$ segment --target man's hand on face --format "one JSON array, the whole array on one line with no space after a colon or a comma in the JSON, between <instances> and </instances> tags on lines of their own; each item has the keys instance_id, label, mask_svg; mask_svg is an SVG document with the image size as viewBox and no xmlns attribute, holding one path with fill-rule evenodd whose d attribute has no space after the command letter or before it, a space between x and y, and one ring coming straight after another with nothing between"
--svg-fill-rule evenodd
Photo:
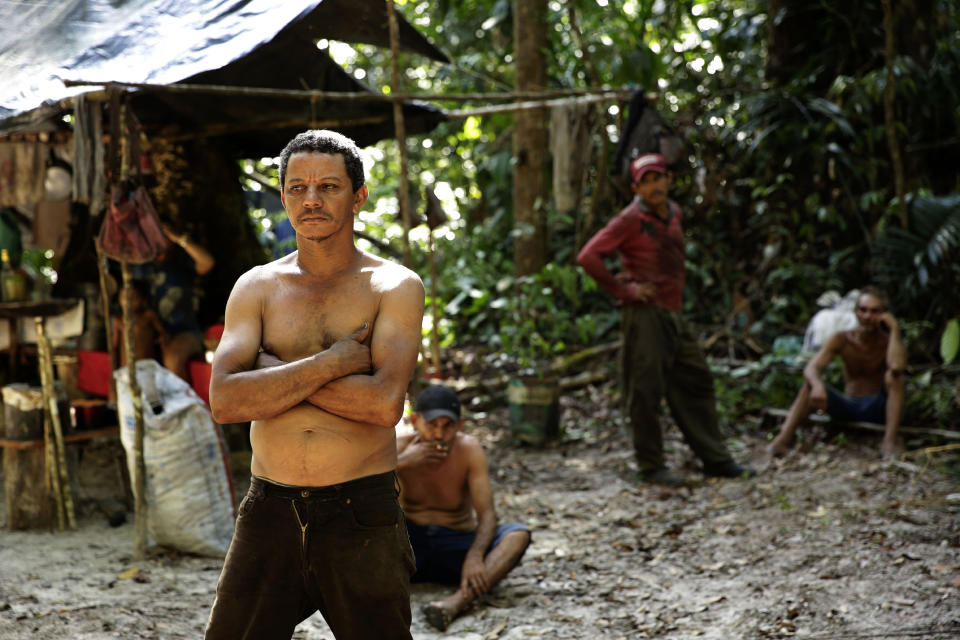
<instances>
[{"instance_id":1,"label":"man's hand on face","mask_svg":"<svg viewBox=\"0 0 960 640\"><path fill-rule=\"evenodd\" d=\"M425 440L417 432L405 450L405 454L409 459L412 464L423 464L431 466L436 466L443 463L446 459L449 453L449 444L443 441L431 440Z\"/></svg>"},{"instance_id":2,"label":"man's hand on face","mask_svg":"<svg viewBox=\"0 0 960 640\"><path fill-rule=\"evenodd\" d=\"M892 332L900 328L896 318L888 311L881 314L878 319L879 324L883 327L889 332Z\"/></svg>"}]
</instances>

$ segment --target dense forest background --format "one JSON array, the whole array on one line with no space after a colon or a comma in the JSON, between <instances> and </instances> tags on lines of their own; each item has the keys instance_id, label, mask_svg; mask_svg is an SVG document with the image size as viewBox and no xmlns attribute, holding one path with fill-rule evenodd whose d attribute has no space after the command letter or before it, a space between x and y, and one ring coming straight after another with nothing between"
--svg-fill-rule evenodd
<instances>
[{"instance_id":1,"label":"dense forest background","mask_svg":"<svg viewBox=\"0 0 960 640\"><path fill-rule=\"evenodd\" d=\"M400 55L401 85L392 87L388 49L320 42L354 76L380 92L455 94L598 88L642 90L684 143L672 196L684 206L688 279L684 305L713 356L728 421L755 406L788 404L797 386L796 370L780 366L795 362L803 332L825 290L843 292L874 282L888 291L911 351L912 398L907 419L916 423L956 422L957 371L943 362L956 349L950 328L960 312L960 8L950 0L867 1L743 0L513 0L406 0L396 8L455 61L447 66L410 55ZM424 344L450 370L454 351L475 350L506 369L541 368L554 356L617 339L618 321L613 301L575 264L576 249L624 205L616 184L616 156L629 109L627 99L595 103L588 133L589 156L577 205L560 212L552 195L550 144L536 144L518 153L517 141L538 126L549 139L550 109L469 115L485 102L431 101L452 115L429 135L406 140L410 198L419 222L409 234L410 260L429 288ZM363 247L395 258L404 254L404 231L398 215L400 156L395 140L371 148L371 202L358 221ZM251 212L265 234L282 214L259 208ZM437 226L437 207L429 208L428 190L437 195L447 218ZM276 176L267 159L250 168ZM524 205L518 185L536 197Z\"/></svg>"}]
</instances>

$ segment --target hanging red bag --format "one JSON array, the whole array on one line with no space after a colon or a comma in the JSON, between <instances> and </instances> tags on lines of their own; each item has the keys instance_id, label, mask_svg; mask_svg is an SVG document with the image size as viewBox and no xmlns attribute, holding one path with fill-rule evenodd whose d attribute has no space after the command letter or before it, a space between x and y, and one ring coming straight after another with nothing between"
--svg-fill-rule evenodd
<instances>
[{"instance_id":1,"label":"hanging red bag","mask_svg":"<svg viewBox=\"0 0 960 640\"><path fill-rule=\"evenodd\" d=\"M103 254L112 259L133 264L141 264L154 261L168 246L168 241L161 228L158 217L145 188L125 179L112 187L110 205L104 219L99 236L100 243Z\"/></svg>"}]
</instances>

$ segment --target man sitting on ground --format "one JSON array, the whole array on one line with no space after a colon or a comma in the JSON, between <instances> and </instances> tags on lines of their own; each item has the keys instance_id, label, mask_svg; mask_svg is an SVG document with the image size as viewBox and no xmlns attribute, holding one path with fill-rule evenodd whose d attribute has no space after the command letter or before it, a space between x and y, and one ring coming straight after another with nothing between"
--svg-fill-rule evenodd
<instances>
[{"instance_id":1,"label":"man sitting on ground","mask_svg":"<svg viewBox=\"0 0 960 640\"><path fill-rule=\"evenodd\" d=\"M415 433L398 437L398 473L401 486L400 500L406 516L408 530L416 561L416 569L412 582L436 582L460 585L458 589L444 600L429 603L422 608L427 621L441 631L472 602L498 583L521 559L531 539L529 528L519 523L506 523L498 526L485 454L477 439L460 431L463 422L457 395L447 387L436 385L424 390L418 398L412 418Z\"/></svg>"},{"instance_id":2,"label":"man sitting on ground","mask_svg":"<svg viewBox=\"0 0 960 640\"><path fill-rule=\"evenodd\" d=\"M904 405L904 376L907 358L898 322L887 309L886 296L873 286L861 290L855 310L859 326L854 329L834 333L804 369L804 384L792 406L778 436L767 448L774 455L785 455L798 426L813 410L824 411L837 420L871 422L886 425L881 451L884 457L893 456L897 450L897 433ZM842 360L845 387L843 395L821 380L822 371L838 354Z\"/></svg>"}]
</instances>

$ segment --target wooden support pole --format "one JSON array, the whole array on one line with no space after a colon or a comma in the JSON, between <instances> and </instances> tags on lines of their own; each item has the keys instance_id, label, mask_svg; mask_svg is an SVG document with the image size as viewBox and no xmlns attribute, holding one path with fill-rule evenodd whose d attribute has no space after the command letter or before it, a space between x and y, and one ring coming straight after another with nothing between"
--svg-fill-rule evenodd
<instances>
[{"instance_id":1,"label":"wooden support pole","mask_svg":"<svg viewBox=\"0 0 960 640\"><path fill-rule=\"evenodd\" d=\"M134 441L134 461L133 476L135 507L135 526L134 559L142 559L146 554L147 535L146 474L144 458L144 428L142 396L136 373L136 353L133 312L132 277L129 264L121 261L123 289L122 319L129 386L133 409L135 434Z\"/></svg>"},{"instance_id":2,"label":"wooden support pole","mask_svg":"<svg viewBox=\"0 0 960 640\"><path fill-rule=\"evenodd\" d=\"M409 238L411 226L411 217L409 207L406 146L405 123L402 108L404 99L397 97L392 100L395 132L399 153L400 163L399 190L398 199L403 229L403 264L408 268L412 266ZM399 64L399 46L398 23L393 0L386 0L388 17L391 49L391 75L392 93L399 94L400 85Z\"/></svg>"},{"instance_id":3,"label":"wooden support pole","mask_svg":"<svg viewBox=\"0 0 960 640\"><path fill-rule=\"evenodd\" d=\"M441 372L441 361L439 345L439 332L438 325L440 317L439 311L437 285L437 269L436 265L433 229L431 227L428 238L429 244L428 248L429 254L430 284L431 306L431 330L430 351L433 369L435 373Z\"/></svg>"},{"instance_id":4,"label":"wooden support pole","mask_svg":"<svg viewBox=\"0 0 960 640\"><path fill-rule=\"evenodd\" d=\"M62 428L54 385L54 376L49 342L45 334L44 319L36 316L35 323L38 357L44 406L44 429L47 451L48 472L55 495L57 507L58 525L62 531L65 523L72 531L77 529L69 479ZM50 436L52 432L52 444Z\"/></svg>"},{"instance_id":5,"label":"wooden support pole","mask_svg":"<svg viewBox=\"0 0 960 640\"><path fill-rule=\"evenodd\" d=\"M110 310L110 294L108 285L107 264L107 258L103 254L98 236L94 240L97 257L97 261L100 289L100 295L102 312L105 326L105 336L111 373L118 368L118 355L114 351L114 347L112 337L112 332ZM111 374L109 384L111 389L115 391L115 382ZM110 215L108 211L106 215Z\"/></svg>"},{"instance_id":6,"label":"wooden support pole","mask_svg":"<svg viewBox=\"0 0 960 640\"><path fill-rule=\"evenodd\" d=\"M43 419L44 431L45 482L48 493L53 495L54 499L59 530L64 530L65 526L62 493L60 489L60 479L52 429L52 423L47 414L46 394L44 392L44 415Z\"/></svg>"}]
</instances>

